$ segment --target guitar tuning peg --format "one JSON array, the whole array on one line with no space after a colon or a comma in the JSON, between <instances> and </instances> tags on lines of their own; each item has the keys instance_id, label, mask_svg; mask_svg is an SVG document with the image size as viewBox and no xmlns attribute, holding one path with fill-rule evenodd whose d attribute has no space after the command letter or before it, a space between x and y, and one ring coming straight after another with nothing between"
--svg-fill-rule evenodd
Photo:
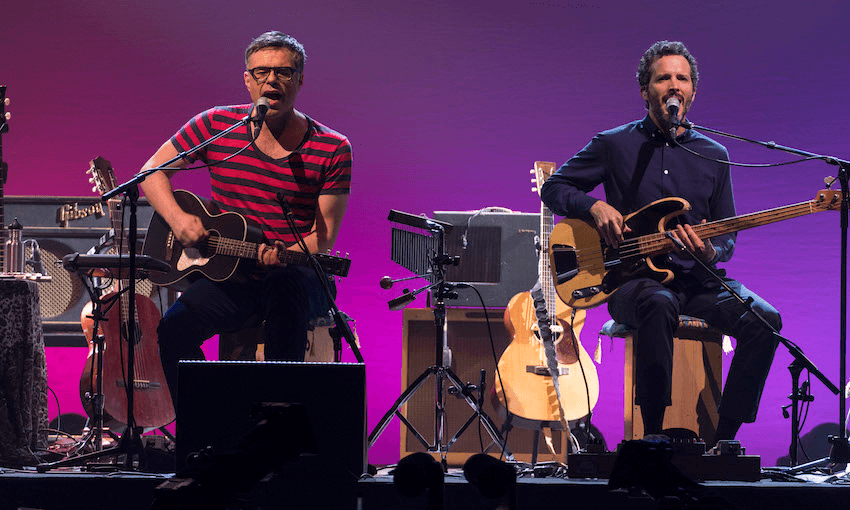
<instances>
[{"instance_id":1,"label":"guitar tuning peg","mask_svg":"<svg viewBox=\"0 0 850 510\"><path fill-rule=\"evenodd\" d=\"M535 174L535 170L533 169L531 169L529 170L530 174L534 175Z\"/></svg>"},{"instance_id":2,"label":"guitar tuning peg","mask_svg":"<svg viewBox=\"0 0 850 510\"><path fill-rule=\"evenodd\" d=\"M832 185L836 179L836 178L832 176L828 176L824 178L824 182L825 184L828 188L832 186Z\"/></svg>"},{"instance_id":3,"label":"guitar tuning peg","mask_svg":"<svg viewBox=\"0 0 850 510\"><path fill-rule=\"evenodd\" d=\"M97 193L98 191L97 187L95 186L93 187L92 188L92 192Z\"/></svg>"},{"instance_id":4,"label":"guitar tuning peg","mask_svg":"<svg viewBox=\"0 0 850 510\"><path fill-rule=\"evenodd\" d=\"M538 188L537 187L533 187L532 186L531 191L536 193L538 190Z\"/></svg>"},{"instance_id":5,"label":"guitar tuning peg","mask_svg":"<svg viewBox=\"0 0 850 510\"><path fill-rule=\"evenodd\" d=\"M348 252L345 253L345 257L346 259L350 258L350 253Z\"/></svg>"}]
</instances>

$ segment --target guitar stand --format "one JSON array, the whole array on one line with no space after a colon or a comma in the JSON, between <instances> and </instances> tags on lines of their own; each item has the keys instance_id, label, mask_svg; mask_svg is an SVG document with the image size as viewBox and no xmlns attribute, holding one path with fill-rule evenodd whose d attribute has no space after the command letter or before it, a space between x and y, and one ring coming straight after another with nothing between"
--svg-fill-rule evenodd
<instances>
[{"instance_id":1,"label":"guitar stand","mask_svg":"<svg viewBox=\"0 0 850 510\"><path fill-rule=\"evenodd\" d=\"M102 309L105 302L98 297L91 276L84 276L84 272L77 272L93 303L92 317L93 321L92 338L94 345L94 353L97 361L93 369L95 382L93 392L88 396L92 405L92 425L79 444L75 447L74 451L79 453L91 447L91 452L70 457L55 462L39 464L36 468L38 472L42 473L55 468L88 464L88 461L97 459L103 456L112 454L111 449L103 450L103 439L104 433L117 441L121 439L104 426L103 362L104 343L105 339L103 335L99 333L99 325L104 316Z\"/></svg>"},{"instance_id":2,"label":"guitar stand","mask_svg":"<svg viewBox=\"0 0 850 510\"><path fill-rule=\"evenodd\" d=\"M448 341L445 299L457 295L453 291L455 285L446 283L444 277L446 265L458 259L444 255L444 232L440 225L431 227L438 235L439 255L431 259L432 275L436 277L437 282L402 296L400 303L411 302L414 295L424 290L436 288L436 295L433 310L435 322L435 364L424 371L406 388L369 435L367 447L370 449L387 426L395 414L428 451L440 454L444 472L447 467L446 455L451 447L469 426L477 418L508 461L515 460L496 425L483 409L481 399L484 389L484 373L479 386L464 384L451 369L451 352L448 346ZM435 378L435 404L434 441L430 444L410 421L399 411L432 374ZM450 440L444 443L446 414L445 403L445 384L446 380L454 386L447 391L465 400L474 413ZM479 394L477 398L471 391L478 389Z\"/></svg>"}]
</instances>

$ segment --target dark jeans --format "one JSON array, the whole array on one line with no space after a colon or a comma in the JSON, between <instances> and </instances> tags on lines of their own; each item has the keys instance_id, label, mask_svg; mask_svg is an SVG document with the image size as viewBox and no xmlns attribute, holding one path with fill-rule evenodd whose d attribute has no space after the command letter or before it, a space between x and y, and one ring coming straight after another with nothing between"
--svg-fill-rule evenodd
<instances>
[{"instance_id":1,"label":"dark jeans","mask_svg":"<svg viewBox=\"0 0 850 510\"><path fill-rule=\"evenodd\" d=\"M778 342L764 325L717 282L686 275L664 285L649 279L638 279L627 282L609 300L609 312L616 321L628 325L636 330L636 391L635 404L657 408L671 404L673 338L680 314L702 318L711 326L735 338L737 346L726 381L719 408L720 416L743 422L755 422L759 402ZM752 307L778 331L782 328L780 314L769 304L735 280L725 279L726 283L744 298L753 297Z\"/></svg>"},{"instance_id":2,"label":"dark jeans","mask_svg":"<svg viewBox=\"0 0 850 510\"><path fill-rule=\"evenodd\" d=\"M160 356L173 401L177 403L177 372L179 360L204 360L201 345L214 334L239 331L254 317L265 322L264 334L266 360L304 361L309 321L327 313L329 306L317 275L309 267L289 265L269 271L261 278L238 283L228 281L219 283L203 279L194 282L165 314L158 328Z\"/></svg>"}]
</instances>

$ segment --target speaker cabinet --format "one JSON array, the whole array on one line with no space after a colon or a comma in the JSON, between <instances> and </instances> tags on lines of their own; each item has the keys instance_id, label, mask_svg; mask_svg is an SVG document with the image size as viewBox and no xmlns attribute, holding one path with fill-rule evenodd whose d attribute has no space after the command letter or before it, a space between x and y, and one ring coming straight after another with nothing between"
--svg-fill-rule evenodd
<instances>
[{"instance_id":1,"label":"speaker cabinet","mask_svg":"<svg viewBox=\"0 0 850 510\"><path fill-rule=\"evenodd\" d=\"M334 363L181 361L178 370L177 440L176 447L178 470L185 466L186 455L212 445L214 452L223 452L236 446L238 440L250 430L253 424L250 414L256 404L265 402L300 403L306 408L313 434L318 443L318 460L330 467L342 467L356 478L365 471L366 451L365 365L361 364ZM298 441L299 438L281 437L280 441Z\"/></svg>"},{"instance_id":2,"label":"speaker cabinet","mask_svg":"<svg viewBox=\"0 0 850 510\"><path fill-rule=\"evenodd\" d=\"M98 244L101 237L108 233L111 226L106 205L97 197L63 197L7 196L5 200L5 216L10 222L16 217L23 226L22 239L36 239L39 244L44 272L52 277L52 281L39 283L41 310L46 346L87 346L80 325L80 315L83 308L90 299L79 277L62 268L62 259L65 255L76 252L85 253ZM175 296L145 280L139 282L137 292L150 296L161 309L167 308ZM139 240L143 240L153 210L143 199L138 208ZM30 259L32 252L28 249L26 256Z\"/></svg>"},{"instance_id":3,"label":"speaker cabinet","mask_svg":"<svg viewBox=\"0 0 850 510\"><path fill-rule=\"evenodd\" d=\"M433 219L451 223L455 226L446 236L446 251L449 255L461 257L458 265L447 267L447 280L473 284L480 291L486 307L506 307L509 301L515 294L531 289L538 278L538 258L534 239L540 234L540 214L525 213L479 212L481 213L436 211ZM460 290L458 299L448 302L451 306L482 307L477 294L469 290Z\"/></svg>"},{"instance_id":4,"label":"speaker cabinet","mask_svg":"<svg viewBox=\"0 0 850 510\"><path fill-rule=\"evenodd\" d=\"M484 313L481 309L451 309L447 310L448 345L453 353L451 368L463 383L479 384L481 369L486 371L486 389L483 409L500 429L505 422L504 408L492 392L497 360L494 360ZM402 380L405 389L436 362L436 340L433 310L406 308L404 312L404 340ZM400 411L430 443L434 443L436 397L433 384L435 376L431 375ZM452 465L462 465L472 454L481 453L481 440L486 447L491 441L489 434L476 420L452 446L447 455L447 462ZM464 399L448 395L445 400L446 422L444 443L451 439L474 412ZM534 433L533 428L521 428L517 423L507 436L509 448L518 460L531 462ZM500 356L512 340L503 321L505 308L488 310L496 355ZM403 423L401 429L401 458L415 452L427 450ZM539 442L540 460L550 460L542 435ZM555 441L555 449L562 461L565 444L561 438ZM498 454L498 447L490 452ZM564 435L557 432L556 437Z\"/></svg>"}]
</instances>

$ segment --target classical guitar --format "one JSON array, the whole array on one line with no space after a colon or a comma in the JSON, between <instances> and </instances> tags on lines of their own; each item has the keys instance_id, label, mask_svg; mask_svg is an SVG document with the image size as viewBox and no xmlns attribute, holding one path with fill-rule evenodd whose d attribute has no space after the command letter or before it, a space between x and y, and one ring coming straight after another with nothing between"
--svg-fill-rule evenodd
<instances>
[{"instance_id":1,"label":"classical guitar","mask_svg":"<svg viewBox=\"0 0 850 510\"><path fill-rule=\"evenodd\" d=\"M149 279L157 285L170 286L179 290L185 289L193 279L202 276L214 281L222 281L242 275L257 261L259 244L265 241L259 227L238 213L219 211L213 203L206 204L194 194L183 190L176 190L173 197L185 212L198 216L204 226L211 234L206 240L191 247L181 245L163 218L155 212L152 218L144 241L143 253L169 263L173 269L169 272L152 274ZM347 276L350 266L350 259L324 254L314 255L326 273L338 276ZM278 255L282 263L306 265L310 262L308 256L301 251L281 250Z\"/></svg>"},{"instance_id":2,"label":"classical guitar","mask_svg":"<svg viewBox=\"0 0 850 510\"><path fill-rule=\"evenodd\" d=\"M674 250L674 245L665 232L673 219L690 209L690 204L682 198L673 197L658 200L625 217L625 222L632 230L617 250L605 243L594 226L586 221L568 218L560 221L553 229L550 244L550 261L557 292L561 299L572 307L586 309L601 305L624 283L634 278L647 277L664 283L673 279L673 272L663 267L662 255ZM842 199L842 192L826 189L819 192L813 200L740 216L694 225L693 229L701 240L827 210L839 210Z\"/></svg>"},{"instance_id":3,"label":"classical guitar","mask_svg":"<svg viewBox=\"0 0 850 510\"><path fill-rule=\"evenodd\" d=\"M148 429L161 427L175 420L175 412L159 356L157 329L161 315L155 303L145 295L137 294L135 299L134 334L134 418L136 425ZM103 353L103 375L104 419L106 423L126 420L128 405L126 388L129 330L129 295L125 292L130 280L118 280L111 291L101 297L101 302L113 304L104 310L104 319L99 324L105 340ZM89 305L81 314L82 327L89 343L89 356L80 385L81 396L85 391L91 392L96 380L89 375L98 355L93 342L91 309ZM109 162L103 158L99 157L91 162L91 180L95 185L95 189L102 194L116 187L114 172ZM109 199L109 214L116 238L123 240L120 204L120 198ZM89 413L91 406L87 398L83 398L84 406Z\"/></svg>"},{"instance_id":4,"label":"classical guitar","mask_svg":"<svg viewBox=\"0 0 850 510\"><path fill-rule=\"evenodd\" d=\"M559 421L563 409L563 419L574 420L586 416L598 400L599 384L595 365L578 340L585 318L585 312L579 309L570 328L571 308L557 298L549 266L548 245L554 222L552 212L541 203L541 253L538 269L549 321L549 329L553 337L558 368L558 386L560 394L560 406L548 365L541 334L541 328L535 312L535 304L530 292L519 293L511 299L505 312L505 323L512 336L512 342L507 346L498 363L502 384L497 381L494 387L500 400L507 403L511 413L530 420ZM536 162L533 172L538 189L554 170L554 162Z\"/></svg>"}]
</instances>

